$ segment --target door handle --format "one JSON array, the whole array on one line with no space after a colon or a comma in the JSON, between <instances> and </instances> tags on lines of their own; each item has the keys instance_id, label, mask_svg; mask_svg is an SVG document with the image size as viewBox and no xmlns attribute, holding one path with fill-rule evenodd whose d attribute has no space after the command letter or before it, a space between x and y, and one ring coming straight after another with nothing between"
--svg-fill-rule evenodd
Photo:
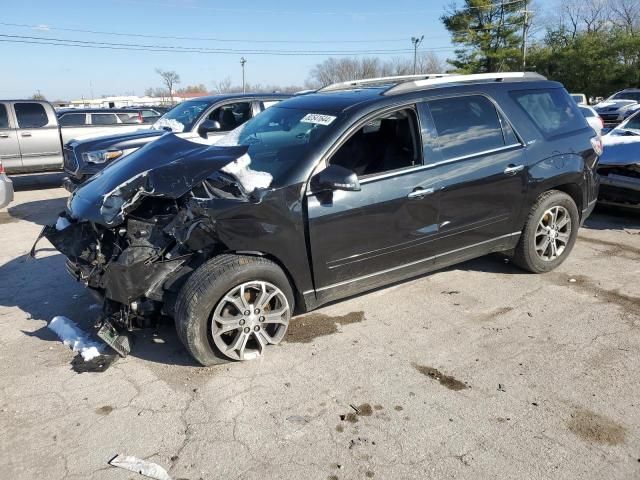
<instances>
[{"instance_id":1,"label":"door handle","mask_svg":"<svg viewBox=\"0 0 640 480\"><path fill-rule=\"evenodd\" d=\"M23 137L30 137L32 136L31 132L22 132L21 135Z\"/></svg>"},{"instance_id":2,"label":"door handle","mask_svg":"<svg viewBox=\"0 0 640 480\"><path fill-rule=\"evenodd\" d=\"M435 188L430 188L426 189L418 187L411 192L407 195L407 198L417 198L419 199L431 194L435 192Z\"/></svg>"},{"instance_id":3,"label":"door handle","mask_svg":"<svg viewBox=\"0 0 640 480\"><path fill-rule=\"evenodd\" d=\"M504 170L504 174L509 175L514 175L519 172L523 170L525 167L524 165L515 165L511 164Z\"/></svg>"},{"instance_id":4,"label":"door handle","mask_svg":"<svg viewBox=\"0 0 640 480\"><path fill-rule=\"evenodd\" d=\"M0 133L0 138L9 138L9 134L7 133Z\"/></svg>"}]
</instances>

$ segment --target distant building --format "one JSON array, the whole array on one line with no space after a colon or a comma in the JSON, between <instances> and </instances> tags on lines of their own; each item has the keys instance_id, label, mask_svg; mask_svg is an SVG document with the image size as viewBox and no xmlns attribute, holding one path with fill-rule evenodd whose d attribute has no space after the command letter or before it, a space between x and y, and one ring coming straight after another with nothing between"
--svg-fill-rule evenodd
<instances>
[{"instance_id":1,"label":"distant building","mask_svg":"<svg viewBox=\"0 0 640 480\"><path fill-rule=\"evenodd\" d=\"M130 96L111 96L94 99L89 99L71 100L67 106L71 108L114 108L163 105L169 106L183 101L210 95L209 93L175 93L170 97Z\"/></svg>"}]
</instances>

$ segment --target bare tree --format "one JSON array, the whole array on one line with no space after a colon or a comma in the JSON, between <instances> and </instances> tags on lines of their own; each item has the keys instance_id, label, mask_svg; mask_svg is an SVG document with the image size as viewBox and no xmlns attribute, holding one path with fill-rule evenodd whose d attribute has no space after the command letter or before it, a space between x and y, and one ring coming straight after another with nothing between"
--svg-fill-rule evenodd
<instances>
[{"instance_id":1,"label":"bare tree","mask_svg":"<svg viewBox=\"0 0 640 480\"><path fill-rule=\"evenodd\" d=\"M338 82L343 82L356 79L371 78L386 76L408 75L413 73L413 58L394 57L386 61L376 57L352 58L337 58L331 57L316 66L310 71L310 77L307 83L316 87ZM432 52L419 52L417 59L417 73L439 73L445 70L443 62Z\"/></svg>"},{"instance_id":2,"label":"bare tree","mask_svg":"<svg viewBox=\"0 0 640 480\"><path fill-rule=\"evenodd\" d=\"M231 78L228 76L223 79L223 80L215 82L214 83L214 91L219 94L230 93L232 86Z\"/></svg>"},{"instance_id":3,"label":"bare tree","mask_svg":"<svg viewBox=\"0 0 640 480\"><path fill-rule=\"evenodd\" d=\"M162 80L168 91L172 102L173 100L174 86L180 83L180 77L178 73L174 71L167 71L157 68L156 73L161 76Z\"/></svg>"},{"instance_id":4,"label":"bare tree","mask_svg":"<svg viewBox=\"0 0 640 480\"><path fill-rule=\"evenodd\" d=\"M640 30L640 0L613 0L610 5L612 21L616 26L623 29L628 33L633 35Z\"/></svg>"}]
</instances>

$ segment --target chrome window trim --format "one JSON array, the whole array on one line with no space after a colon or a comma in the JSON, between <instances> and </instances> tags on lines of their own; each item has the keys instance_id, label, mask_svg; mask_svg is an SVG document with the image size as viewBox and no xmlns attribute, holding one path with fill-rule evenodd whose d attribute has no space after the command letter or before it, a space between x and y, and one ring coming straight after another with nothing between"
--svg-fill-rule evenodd
<instances>
[{"instance_id":1,"label":"chrome window trim","mask_svg":"<svg viewBox=\"0 0 640 480\"><path fill-rule=\"evenodd\" d=\"M374 181L391 177L397 175L401 175L430 169L447 164L466 160L477 157L484 156L505 151L524 147L523 145L518 143L498 148L475 153L473 154L457 157L426 165L422 165L401 170L392 171L373 177L364 178L360 180L360 184L365 184Z\"/></svg>"},{"instance_id":2,"label":"chrome window trim","mask_svg":"<svg viewBox=\"0 0 640 480\"><path fill-rule=\"evenodd\" d=\"M313 290L303 292L305 295L310 293L319 292L339 287L370 278L381 275L412 266L465 250L471 248L499 240L521 235L522 231L518 231L493 238L480 242L445 252L405 264L400 265L376 272L340 282Z\"/></svg>"}]
</instances>

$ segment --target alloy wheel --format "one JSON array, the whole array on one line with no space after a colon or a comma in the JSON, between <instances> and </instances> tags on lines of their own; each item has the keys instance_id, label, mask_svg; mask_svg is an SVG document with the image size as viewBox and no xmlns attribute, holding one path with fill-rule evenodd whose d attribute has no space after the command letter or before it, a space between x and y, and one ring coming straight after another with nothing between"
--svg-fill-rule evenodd
<instances>
[{"instance_id":1,"label":"alloy wheel","mask_svg":"<svg viewBox=\"0 0 640 480\"><path fill-rule=\"evenodd\" d=\"M232 288L218 303L213 312L211 320L211 332L214 343L221 353L232 360L248 360L257 358L263 355L265 347L270 344L278 344L285 335L291 315L289 304L285 295L279 288L270 283L262 281L251 281Z\"/></svg>"},{"instance_id":2,"label":"alloy wheel","mask_svg":"<svg viewBox=\"0 0 640 480\"><path fill-rule=\"evenodd\" d=\"M572 227L570 214L568 210L561 206L553 206L545 211L540 220L537 227L535 237L535 249L538 256L545 261L553 261L562 256L570 240Z\"/></svg>"}]
</instances>

